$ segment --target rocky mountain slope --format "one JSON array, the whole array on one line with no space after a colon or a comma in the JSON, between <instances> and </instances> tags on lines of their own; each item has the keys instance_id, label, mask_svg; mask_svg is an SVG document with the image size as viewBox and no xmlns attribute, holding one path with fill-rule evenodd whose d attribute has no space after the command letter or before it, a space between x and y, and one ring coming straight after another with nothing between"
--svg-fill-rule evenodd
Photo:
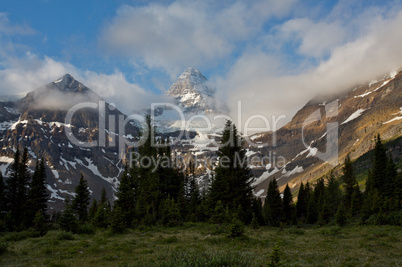
<instances>
[{"instance_id":1,"label":"rocky mountain slope","mask_svg":"<svg viewBox=\"0 0 402 267\"><path fill-rule=\"evenodd\" d=\"M184 113L207 114L214 113L216 109L213 97L215 93L215 89L209 84L207 79L197 68L192 67L187 69L186 69L170 87L166 94L174 98L176 104L182 109Z\"/></svg>"},{"instance_id":2,"label":"rocky mountain slope","mask_svg":"<svg viewBox=\"0 0 402 267\"><path fill-rule=\"evenodd\" d=\"M338 136L337 141L338 152L334 162L338 166L342 164L347 153L351 153L351 159L356 158L373 148L373 139L376 134L380 134L383 139L395 138L402 135L402 72L394 72L380 80L361 85L335 96L317 98L310 101L300 110L296 114L289 123L275 133L276 145L272 143L274 136L272 132L261 133L250 137L254 144L249 146L249 155L263 155L268 156L275 153L277 159L281 156L285 159L283 167L271 163L261 166L251 166L254 172L255 178L254 185L256 194L261 196L265 195L268 184L271 179L277 179L279 186L283 189L287 182L291 188L297 188L301 181L311 181L321 176L334 166L317 157L321 153L325 153L331 146L327 126L338 128L337 132ZM314 118L308 123L308 118L312 119L311 114L315 114ZM400 159L400 155L393 155Z\"/></svg>"},{"instance_id":3,"label":"rocky mountain slope","mask_svg":"<svg viewBox=\"0 0 402 267\"><path fill-rule=\"evenodd\" d=\"M136 124L128 122L123 128L125 132L120 134L119 116L126 117L114 106L109 104L90 89L77 81L71 75L67 74L61 78L27 94L24 98L17 101L0 101L0 166L3 176L8 176L10 165L17 147L28 147L32 168L37 159L43 157L48 165L48 188L50 196L49 206L54 209L63 209L63 200L68 195L73 195L74 189L82 173L87 180L93 197L98 197L103 186L107 189L110 198L118 187L118 179L123 167L123 160L129 148L138 137L139 130ZM263 197L270 179L276 179L282 188L288 183L295 190L301 181L313 180L334 167L322 159L328 149L339 147L337 157L330 159L339 166L348 152L354 158L358 157L372 148L374 135L378 133L385 139L401 136L402 120L402 73L393 73L380 80L353 88L337 95L316 97L297 112L290 122L275 133L267 132L245 137L248 141L246 147L253 176L254 195ZM169 113L177 112L167 108L162 108L154 120L159 128L166 128L160 135L176 142L172 146L173 155L187 162L191 159L197 161L196 172L199 184L206 186L215 166L217 145L214 141L219 141L219 134L199 131L191 131L191 126L181 137L177 119L169 117ZM206 78L196 68L188 68L167 91L172 100L171 104L177 105L183 112L187 119L193 115L211 115L220 113L213 100L215 90L209 86ZM71 108L80 103L93 103L93 106L77 108L70 121L66 122L66 116ZM337 127L338 146L332 138L333 127Z\"/></svg>"},{"instance_id":4,"label":"rocky mountain slope","mask_svg":"<svg viewBox=\"0 0 402 267\"><path fill-rule=\"evenodd\" d=\"M86 178L94 197L99 197L102 187L106 188L110 198L118 185L118 178L123 166L120 154L126 152L119 150L120 142L130 142L138 133L138 129L135 125L128 123L125 128L124 139L117 138L119 134L118 119L122 113L113 106L102 100L96 93L77 81L71 75L67 74L61 78L27 94L24 98L16 102L0 102L0 137L0 166L3 176L8 176L9 172L8 168L12 162L17 147L21 149L28 147L31 168L35 165L38 158L44 158L48 167L47 180L50 197L49 207L58 209L63 207L63 200L68 195L72 196L81 174ZM85 102L94 104L96 106L78 108L73 114L70 121L66 123L66 115L73 106Z\"/></svg>"}]
</instances>

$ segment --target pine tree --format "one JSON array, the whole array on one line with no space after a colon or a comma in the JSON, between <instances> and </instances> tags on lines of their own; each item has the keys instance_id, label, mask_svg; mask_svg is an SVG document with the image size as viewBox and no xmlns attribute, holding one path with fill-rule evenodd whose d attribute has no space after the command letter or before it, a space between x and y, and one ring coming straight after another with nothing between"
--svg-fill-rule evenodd
<instances>
[{"instance_id":1,"label":"pine tree","mask_svg":"<svg viewBox=\"0 0 402 267\"><path fill-rule=\"evenodd\" d=\"M75 189L75 196L72 203L72 207L75 213L77 214L79 221L83 222L88 220L88 208L90 201L90 193L87 182L84 178L82 173L78 184Z\"/></svg>"},{"instance_id":2,"label":"pine tree","mask_svg":"<svg viewBox=\"0 0 402 267\"><path fill-rule=\"evenodd\" d=\"M382 196L386 190L384 190L384 180L386 179L387 173L386 166L387 168L387 159L385 146L383 145L379 134L378 134L375 140L374 157L373 169L372 173L373 177L373 188L377 189L379 194Z\"/></svg>"},{"instance_id":3,"label":"pine tree","mask_svg":"<svg viewBox=\"0 0 402 267\"><path fill-rule=\"evenodd\" d=\"M60 218L60 226L61 230L62 230L75 233L76 232L78 231L78 223L76 217L75 217L73 208L71 204L70 205L70 200L68 196L67 196L65 200L65 208Z\"/></svg>"},{"instance_id":4,"label":"pine tree","mask_svg":"<svg viewBox=\"0 0 402 267\"><path fill-rule=\"evenodd\" d=\"M246 152L243 148L244 141L243 140L238 133L236 128L231 121L227 121L222 135L221 144L218 151L219 163L215 170L216 175L214 181L212 182L209 194L210 207L215 207L218 201L221 201L223 205L229 207L230 213L235 213L239 204L241 205L243 210L247 213L244 219L245 224L251 221L252 213L251 209L252 203L252 189L250 185L250 177L249 168L247 167Z\"/></svg>"},{"instance_id":5,"label":"pine tree","mask_svg":"<svg viewBox=\"0 0 402 267\"><path fill-rule=\"evenodd\" d=\"M343 170L343 179L345 191L344 201L346 210L350 210L351 207L352 197L357 188L358 191L358 186L355 175L354 174L353 166L350 157L349 153L345 159Z\"/></svg>"},{"instance_id":6,"label":"pine tree","mask_svg":"<svg viewBox=\"0 0 402 267\"><path fill-rule=\"evenodd\" d=\"M267 224L273 226L278 226L280 222L282 219L282 198L281 200L279 189L277 184L276 179L272 179L272 181L270 182L268 187L264 205L264 212Z\"/></svg>"},{"instance_id":7,"label":"pine tree","mask_svg":"<svg viewBox=\"0 0 402 267\"><path fill-rule=\"evenodd\" d=\"M114 210L113 211L111 218L111 223L110 225L112 233L119 234L119 233L123 233L126 228L125 215L123 212L122 208L120 206L116 206Z\"/></svg>"},{"instance_id":8,"label":"pine tree","mask_svg":"<svg viewBox=\"0 0 402 267\"><path fill-rule=\"evenodd\" d=\"M396 166L393 161L391 154L390 154L387 161L386 168L386 173L385 178L383 182L383 193L384 197L389 198L390 198L394 197L395 193L395 186L397 175L397 170Z\"/></svg>"},{"instance_id":9,"label":"pine tree","mask_svg":"<svg viewBox=\"0 0 402 267\"><path fill-rule=\"evenodd\" d=\"M11 167L11 173L9 178L6 182L5 193L7 205L6 210L10 213L7 217L7 223L11 229L14 229L21 226L26 219L27 213L26 205L27 201L29 186L30 175L28 169L28 152L26 148L25 148L21 157L20 158L20 153L18 147L14 157L14 161Z\"/></svg>"},{"instance_id":10,"label":"pine tree","mask_svg":"<svg viewBox=\"0 0 402 267\"><path fill-rule=\"evenodd\" d=\"M310 195L307 210L307 214L306 219L309 224L313 224L317 222L319 213L318 215L317 203L313 195Z\"/></svg>"},{"instance_id":11,"label":"pine tree","mask_svg":"<svg viewBox=\"0 0 402 267\"><path fill-rule=\"evenodd\" d=\"M343 204L341 203L339 206L338 210L335 217L336 219L336 223L340 226L344 226L346 223L347 216L346 215L346 210Z\"/></svg>"},{"instance_id":12,"label":"pine tree","mask_svg":"<svg viewBox=\"0 0 402 267\"><path fill-rule=\"evenodd\" d=\"M139 159L140 164L137 166L133 166L133 170L135 170L135 177L137 180L136 205L137 209L136 212L139 218L142 219L147 216L150 210L152 212L151 217L153 218L158 217L156 213L159 209L159 205L161 201L161 185L160 181L161 169L156 164L158 156L154 134L155 134L155 129L150 115L145 115L145 125L141 139L142 145L138 147Z\"/></svg>"},{"instance_id":13,"label":"pine tree","mask_svg":"<svg viewBox=\"0 0 402 267\"><path fill-rule=\"evenodd\" d=\"M302 182L300 185L297 202L296 205L296 210L297 218L299 219L303 219L307 215L308 197L307 191L304 188L304 186Z\"/></svg>"},{"instance_id":14,"label":"pine tree","mask_svg":"<svg viewBox=\"0 0 402 267\"><path fill-rule=\"evenodd\" d=\"M290 223L292 220L294 210L293 207L293 197L290 189L288 185L289 184L287 184L283 193L283 200L282 213L283 219L285 222Z\"/></svg>"},{"instance_id":15,"label":"pine tree","mask_svg":"<svg viewBox=\"0 0 402 267\"><path fill-rule=\"evenodd\" d=\"M125 228L131 227L135 216L136 209L136 205L135 190L133 177L128 173L127 166L121 178L119 187L115 195L117 198L114 203L114 210L118 210L119 214L113 218L114 223L118 223L114 220L121 218Z\"/></svg>"},{"instance_id":16,"label":"pine tree","mask_svg":"<svg viewBox=\"0 0 402 267\"><path fill-rule=\"evenodd\" d=\"M88 218L90 222L93 222L98 209L98 203L96 199L93 199L93 200L89 209L88 214Z\"/></svg>"},{"instance_id":17,"label":"pine tree","mask_svg":"<svg viewBox=\"0 0 402 267\"><path fill-rule=\"evenodd\" d=\"M327 178L327 183L324 192L324 198L325 204L329 210L328 211L328 216L332 217L333 216L334 216L338 209L338 207L341 202L343 197L343 193L339 186L339 182L336 178L334 174L333 170L331 170L330 173ZM324 210L323 207L322 210Z\"/></svg>"},{"instance_id":18,"label":"pine tree","mask_svg":"<svg viewBox=\"0 0 402 267\"><path fill-rule=\"evenodd\" d=\"M1 170L0 172L0 220L2 220L3 219L6 212L6 203L5 190L5 186Z\"/></svg>"},{"instance_id":19,"label":"pine tree","mask_svg":"<svg viewBox=\"0 0 402 267\"><path fill-rule=\"evenodd\" d=\"M47 198L48 196L46 188L46 173L44 159L42 158L36 165L34 174L32 178L30 189L28 194L27 211L28 217L27 215L27 220L26 225L31 225L35 216L37 212L41 212L41 213L45 220L47 220L47 214L46 216L47 206Z\"/></svg>"}]
</instances>

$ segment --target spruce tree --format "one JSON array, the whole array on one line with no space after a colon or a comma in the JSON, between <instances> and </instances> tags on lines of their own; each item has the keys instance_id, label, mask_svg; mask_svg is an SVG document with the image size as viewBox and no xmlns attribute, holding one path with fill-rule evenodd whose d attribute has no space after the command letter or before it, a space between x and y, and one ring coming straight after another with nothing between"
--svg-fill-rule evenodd
<instances>
[{"instance_id":1,"label":"spruce tree","mask_svg":"<svg viewBox=\"0 0 402 267\"><path fill-rule=\"evenodd\" d=\"M358 190L358 186L354 172L352 163L350 157L349 153L345 159L343 170L343 179L345 191L344 201L346 210L350 210L351 207L352 197L355 191Z\"/></svg>"},{"instance_id":2,"label":"spruce tree","mask_svg":"<svg viewBox=\"0 0 402 267\"><path fill-rule=\"evenodd\" d=\"M136 206L137 208L136 213L140 219L144 219L146 215L153 220L157 217L156 213L159 209L159 205L161 201L161 187L165 190L165 186L161 186L160 179L161 172L160 167L154 164L157 162L158 154L155 138L155 129L150 115L145 115L145 125L143 129L141 140L142 145L138 147L139 158L139 162L138 166L133 166L133 170L135 174L137 193L136 191L137 200ZM153 214L149 214L150 211Z\"/></svg>"},{"instance_id":3,"label":"spruce tree","mask_svg":"<svg viewBox=\"0 0 402 267\"><path fill-rule=\"evenodd\" d=\"M252 215L251 207L252 205L252 189L250 185L250 174L246 159L246 151L243 147L244 143L243 139L239 135L235 126L231 121L227 121L223 132L220 146L217 153L219 157L218 165L215 169L215 178L211 185L209 196L210 206L211 208L215 207L219 200L223 205L228 207L231 213L236 213L239 204L242 208L246 212L245 217L241 219L246 223L250 222Z\"/></svg>"},{"instance_id":4,"label":"spruce tree","mask_svg":"<svg viewBox=\"0 0 402 267\"><path fill-rule=\"evenodd\" d=\"M296 205L296 210L297 218L299 219L303 219L307 215L308 197L307 191L304 188L304 186L302 182L300 185L297 202Z\"/></svg>"},{"instance_id":5,"label":"spruce tree","mask_svg":"<svg viewBox=\"0 0 402 267\"><path fill-rule=\"evenodd\" d=\"M42 216L47 220L47 214L46 216L47 206L47 200L48 196L46 186L46 173L44 160L43 158L37 162L34 173L32 179L30 189L28 194L27 211L28 217L27 215L28 222L27 220L27 225L31 225L35 216L37 212L41 212Z\"/></svg>"},{"instance_id":6,"label":"spruce tree","mask_svg":"<svg viewBox=\"0 0 402 267\"><path fill-rule=\"evenodd\" d=\"M65 208L60 218L60 222L59 222L61 230L62 230L75 233L78 231L78 223L76 218L74 214L74 211L72 205L68 196L67 196L65 200Z\"/></svg>"},{"instance_id":7,"label":"spruce tree","mask_svg":"<svg viewBox=\"0 0 402 267\"><path fill-rule=\"evenodd\" d=\"M5 190L5 186L2 173L0 170L0 220L2 220L3 219L6 212L6 203Z\"/></svg>"},{"instance_id":8,"label":"spruce tree","mask_svg":"<svg viewBox=\"0 0 402 267\"><path fill-rule=\"evenodd\" d=\"M387 159L385 146L382 143L380 135L378 134L375 140L374 157L373 169L372 173L373 177L373 188L377 189L381 197L384 193L385 191L384 184L384 180L386 179L387 175Z\"/></svg>"},{"instance_id":9,"label":"spruce tree","mask_svg":"<svg viewBox=\"0 0 402 267\"><path fill-rule=\"evenodd\" d=\"M93 199L93 200L89 209L88 214L88 218L90 222L93 222L98 209L98 203L96 199Z\"/></svg>"},{"instance_id":10,"label":"spruce tree","mask_svg":"<svg viewBox=\"0 0 402 267\"><path fill-rule=\"evenodd\" d=\"M279 226L280 221L282 220L282 200L280 196L279 189L277 184L276 179L272 179L272 181L270 182L268 187L264 205L264 212L267 224L273 226Z\"/></svg>"},{"instance_id":11,"label":"spruce tree","mask_svg":"<svg viewBox=\"0 0 402 267\"><path fill-rule=\"evenodd\" d=\"M327 178L327 183L324 192L324 198L325 204L329 210L328 209L329 215L330 217L334 216L338 209L338 207L341 202L343 197L343 193L341 189L340 188L339 182L336 178L334 173L332 169ZM322 210L324 210L323 207Z\"/></svg>"},{"instance_id":12,"label":"spruce tree","mask_svg":"<svg viewBox=\"0 0 402 267\"><path fill-rule=\"evenodd\" d=\"M127 166L121 178L119 187L115 195L117 198L114 203L114 210L118 210L118 214L113 216L114 223L118 223L115 221L120 218L120 219L124 220L120 223L124 224L125 228L131 227L135 216L136 208L135 190L133 177L128 173Z\"/></svg>"},{"instance_id":13,"label":"spruce tree","mask_svg":"<svg viewBox=\"0 0 402 267\"><path fill-rule=\"evenodd\" d=\"M397 175L397 170L396 166L393 161L391 154L389 154L389 155L386 166L386 173L385 178L383 182L383 193L384 197L388 198L392 198L395 197L395 186Z\"/></svg>"},{"instance_id":14,"label":"spruce tree","mask_svg":"<svg viewBox=\"0 0 402 267\"><path fill-rule=\"evenodd\" d=\"M88 208L90 201L90 193L87 182L84 178L82 173L78 184L75 189L75 196L72 203L72 207L75 213L77 214L79 221L83 222L88 220Z\"/></svg>"},{"instance_id":15,"label":"spruce tree","mask_svg":"<svg viewBox=\"0 0 402 267\"><path fill-rule=\"evenodd\" d=\"M289 184L287 184L283 193L283 201L282 212L283 220L288 223L289 223L292 221L294 209L293 208L293 197L290 189L288 185Z\"/></svg>"},{"instance_id":16,"label":"spruce tree","mask_svg":"<svg viewBox=\"0 0 402 267\"><path fill-rule=\"evenodd\" d=\"M343 204L341 203L338 208L338 210L335 217L336 219L336 223L340 226L344 226L346 223L347 216L346 215L346 210Z\"/></svg>"}]
</instances>

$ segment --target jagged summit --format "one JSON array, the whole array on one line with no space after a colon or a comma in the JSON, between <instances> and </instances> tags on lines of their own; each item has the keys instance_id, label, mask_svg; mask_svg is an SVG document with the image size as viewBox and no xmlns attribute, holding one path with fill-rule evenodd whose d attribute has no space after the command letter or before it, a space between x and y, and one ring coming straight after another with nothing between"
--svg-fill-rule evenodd
<instances>
[{"instance_id":1,"label":"jagged summit","mask_svg":"<svg viewBox=\"0 0 402 267\"><path fill-rule=\"evenodd\" d=\"M212 98L215 92L215 90L212 86L208 84L208 80L199 70L194 67L189 67L191 68L186 69L170 87L166 94L175 98L177 105L181 105L185 112L199 113L203 113L207 114L213 112L214 107Z\"/></svg>"},{"instance_id":2,"label":"jagged summit","mask_svg":"<svg viewBox=\"0 0 402 267\"><path fill-rule=\"evenodd\" d=\"M74 77L69 74L65 74L64 76L60 78L49 84L50 87L56 88L60 90L60 91L77 92L88 92L89 90L86 86L74 79Z\"/></svg>"}]
</instances>

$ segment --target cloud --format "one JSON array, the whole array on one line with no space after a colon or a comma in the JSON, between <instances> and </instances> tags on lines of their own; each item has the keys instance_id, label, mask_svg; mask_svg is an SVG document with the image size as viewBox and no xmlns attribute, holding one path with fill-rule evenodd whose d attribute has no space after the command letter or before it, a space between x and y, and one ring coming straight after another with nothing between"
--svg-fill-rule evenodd
<instances>
[{"instance_id":1,"label":"cloud","mask_svg":"<svg viewBox=\"0 0 402 267\"><path fill-rule=\"evenodd\" d=\"M303 63L305 68L298 66L297 71L287 68L290 64L287 57L280 55L274 55L259 46L254 46L243 53L224 77L214 77L221 94L227 101L235 119L237 115L238 100L242 100L243 126L245 120L256 113L266 116L272 123L271 115L286 115L287 119L280 122L280 126L289 121L298 109L315 96L337 93L350 89L355 85L364 83L382 76L402 66L402 32L399 27L402 23L402 12L399 8L399 12L377 12L375 17L371 12L362 12L362 15L355 18L354 25L365 25L350 31L361 33L356 38L347 34L339 36L348 36L343 40L339 37L324 45L311 36L301 36L302 41L296 49L301 53L318 58L318 64ZM326 21L323 25L324 20L315 22L304 18L285 22L285 28L296 22L301 22L300 26L291 28L300 32L310 31L314 32L318 28L330 26ZM339 32L348 32L348 23L339 28ZM330 54L326 57L322 56L325 52ZM305 25L310 25L308 30ZM313 51L317 49L317 54Z\"/></svg>"},{"instance_id":2,"label":"cloud","mask_svg":"<svg viewBox=\"0 0 402 267\"><path fill-rule=\"evenodd\" d=\"M332 49L338 46L344 42L346 35L345 30L342 26L335 22L330 23L322 22L315 23L311 20L307 18L298 18L289 20L280 27L281 37L287 41L300 42L300 45L297 51L301 54L312 57L321 57L330 53Z\"/></svg>"},{"instance_id":3,"label":"cloud","mask_svg":"<svg viewBox=\"0 0 402 267\"><path fill-rule=\"evenodd\" d=\"M27 93L43 86L63 76L64 74L69 73L76 79L97 93L100 97L105 99L109 102L113 102L124 112L130 114L135 110L149 107L149 104L160 97L146 91L138 85L129 82L122 73L117 70L111 74L105 74L92 71L82 71L69 63L57 61L48 57L42 59L33 54L27 53L26 57L9 59L7 64L8 68L0 70L0 95L10 95L23 93ZM57 100L63 97L55 96Z\"/></svg>"},{"instance_id":4,"label":"cloud","mask_svg":"<svg viewBox=\"0 0 402 267\"><path fill-rule=\"evenodd\" d=\"M3 35L31 35L35 33L35 31L27 25L17 25L11 24L8 18L8 14L0 12L0 36Z\"/></svg>"},{"instance_id":5,"label":"cloud","mask_svg":"<svg viewBox=\"0 0 402 267\"><path fill-rule=\"evenodd\" d=\"M225 1L216 3L212 1L182 1L178 0L168 5L152 4L140 7L122 6L117 12L116 16L111 23L104 28L100 40L101 45L109 54L119 54L130 57L137 62L142 61L147 67L163 69L173 77L188 66L196 66L213 65L232 54L237 49L236 44L253 38L259 32L264 23L270 18L284 15L289 11L295 1L291 0L279 1L272 0L268 1L254 1L250 4L240 1Z\"/></svg>"}]
</instances>

